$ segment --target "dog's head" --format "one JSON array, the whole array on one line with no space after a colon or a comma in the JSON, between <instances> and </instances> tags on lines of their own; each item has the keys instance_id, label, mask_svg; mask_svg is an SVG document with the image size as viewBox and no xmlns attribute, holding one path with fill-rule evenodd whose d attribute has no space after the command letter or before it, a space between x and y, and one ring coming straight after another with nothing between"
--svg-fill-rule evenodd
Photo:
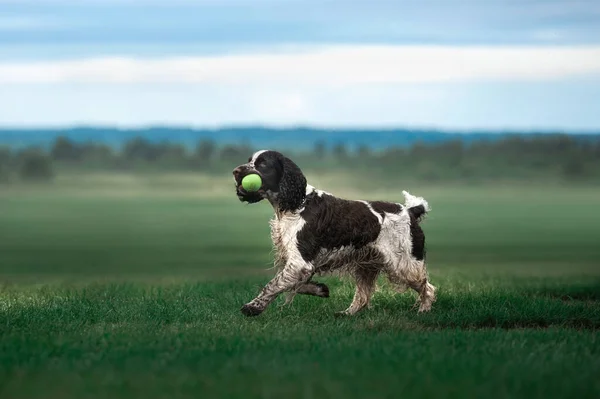
<instances>
[{"instance_id":1,"label":"dog's head","mask_svg":"<svg viewBox=\"0 0 600 399\"><path fill-rule=\"evenodd\" d=\"M299 167L292 161L279 152L270 150L263 150L255 153L248 159L248 162L237 167L233 171L237 196L243 202L252 203L256 203L266 199L281 211L296 210L302 205L306 194L306 188L307 184L306 179ZM241 182L243 178L250 174L258 174L262 180L262 186L257 192L248 192L242 187Z\"/></svg>"}]
</instances>

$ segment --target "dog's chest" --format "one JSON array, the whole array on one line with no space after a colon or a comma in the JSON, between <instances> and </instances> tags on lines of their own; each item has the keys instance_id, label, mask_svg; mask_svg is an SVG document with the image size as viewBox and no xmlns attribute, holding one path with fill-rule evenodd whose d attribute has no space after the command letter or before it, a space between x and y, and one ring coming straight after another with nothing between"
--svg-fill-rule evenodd
<instances>
[{"instance_id":1,"label":"dog's chest","mask_svg":"<svg viewBox=\"0 0 600 399\"><path fill-rule=\"evenodd\" d=\"M275 217L270 221L271 229L271 237L276 253L276 264L286 261L290 255L294 255L298 251L297 246L297 237L298 233L305 224L305 220L298 215L292 214L285 214L279 217Z\"/></svg>"}]
</instances>

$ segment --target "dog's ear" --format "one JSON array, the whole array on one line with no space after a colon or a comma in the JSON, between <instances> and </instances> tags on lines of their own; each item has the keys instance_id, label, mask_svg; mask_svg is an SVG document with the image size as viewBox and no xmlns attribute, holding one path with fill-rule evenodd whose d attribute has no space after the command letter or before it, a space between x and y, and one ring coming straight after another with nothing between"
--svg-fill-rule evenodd
<instances>
[{"instance_id":1,"label":"dog's ear","mask_svg":"<svg viewBox=\"0 0 600 399\"><path fill-rule=\"evenodd\" d=\"M285 156L281 155L278 160L282 170L282 174L279 184L279 191L277 199L279 209L283 211L296 210L301 207L302 204L306 195L306 191L307 181L300 168L295 163Z\"/></svg>"}]
</instances>

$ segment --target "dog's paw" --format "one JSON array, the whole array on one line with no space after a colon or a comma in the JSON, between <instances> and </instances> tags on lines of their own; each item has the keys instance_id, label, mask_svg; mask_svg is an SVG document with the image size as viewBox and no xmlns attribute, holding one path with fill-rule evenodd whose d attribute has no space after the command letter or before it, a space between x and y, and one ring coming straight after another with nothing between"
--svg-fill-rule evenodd
<instances>
[{"instance_id":1,"label":"dog's paw","mask_svg":"<svg viewBox=\"0 0 600 399\"><path fill-rule=\"evenodd\" d=\"M330 294L330 292L328 286L322 283L315 283L316 286L317 284L318 289L316 293L317 296L324 298L329 298Z\"/></svg>"},{"instance_id":2,"label":"dog's paw","mask_svg":"<svg viewBox=\"0 0 600 399\"><path fill-rule=\"evenodd\" d=\"M256 306L248 304L245 304L241 309L242 314L246 316L256 316L260 315L263 311L264 310Z\"/></svg>"},{"instance_id":3,"label":"dog's paw","mask_svg":"<svg viewBox=\"0 0 600 399\"><path fill-rule=\"evenodd\" d=\"M419 306L418 313L426 313L431 311L431 304L422 304Z\"/></svg>"}]
</instances>

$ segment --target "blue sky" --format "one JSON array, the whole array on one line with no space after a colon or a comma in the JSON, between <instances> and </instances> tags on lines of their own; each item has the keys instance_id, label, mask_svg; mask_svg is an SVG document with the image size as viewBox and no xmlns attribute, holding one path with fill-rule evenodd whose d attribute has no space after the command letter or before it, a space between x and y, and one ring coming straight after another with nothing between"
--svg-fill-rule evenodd
<instances>
[{"instance_id":1,"label":"blue sky","mask_svg":"<svg viewBox=\"0 0 600 399\"><path fill-rule=\"evenodd\" d=\"M241 124L337 126L403 126L457 129L491 129L600 131L600 1L481 1L437 1L219 0L135 0L0 0L0 126L67 126L77 124L136 126L159 124L210 126Z\"/></svg>"}]
</instances>

